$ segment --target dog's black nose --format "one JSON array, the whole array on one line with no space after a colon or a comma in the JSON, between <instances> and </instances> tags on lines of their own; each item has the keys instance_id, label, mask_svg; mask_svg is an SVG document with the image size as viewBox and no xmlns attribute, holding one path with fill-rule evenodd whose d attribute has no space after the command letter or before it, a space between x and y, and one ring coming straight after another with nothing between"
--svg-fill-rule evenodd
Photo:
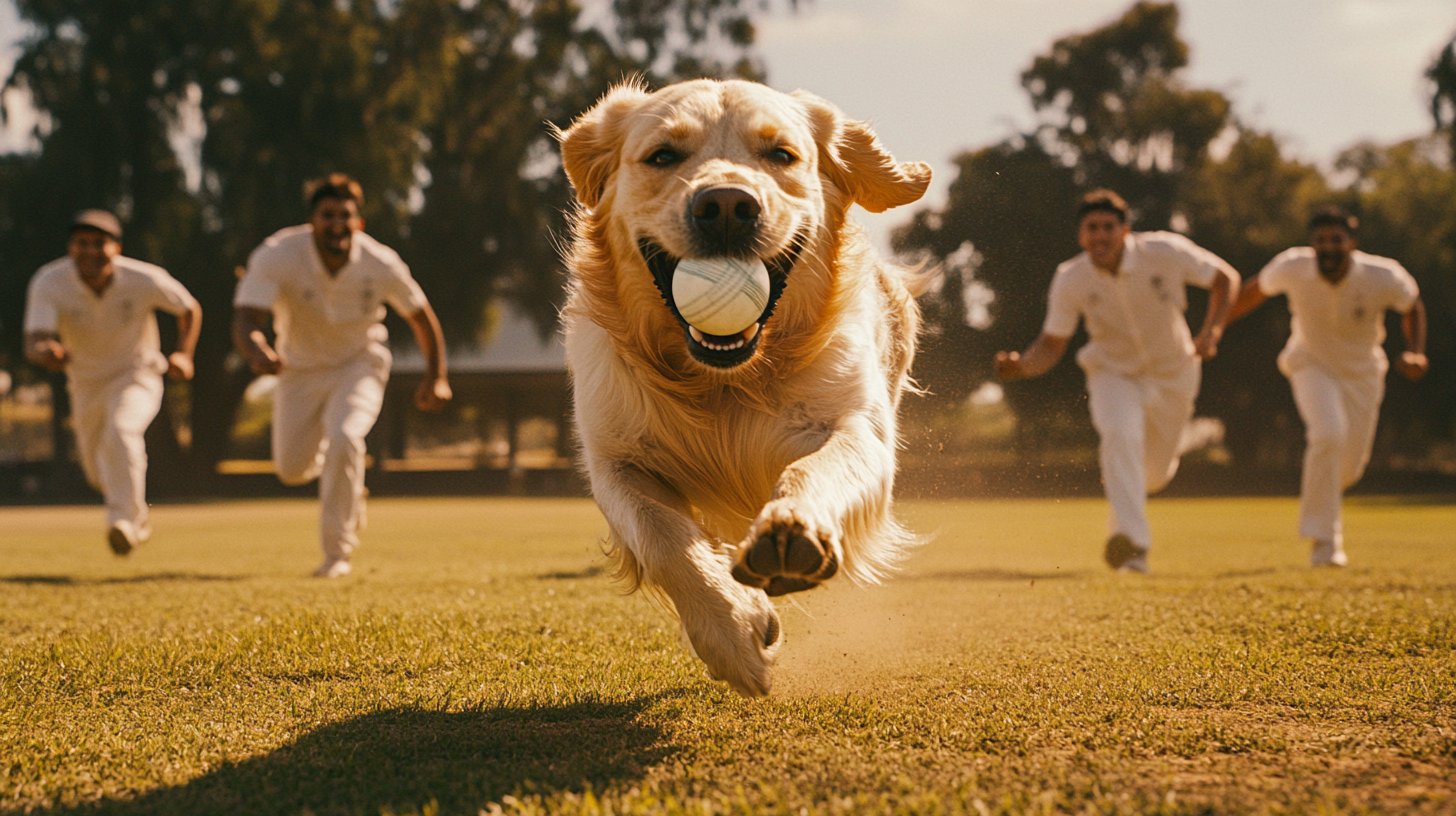
<instances>
[{"instance_id":1,"label":"dog's black nose","mask_svg":"<svg viewBox=\"0 0 1456 816\"><path fill-rule=\"evenodd\" d=\"M747 249L755 236L762 207L753 192L743 187L719 186L702 189L692 197L690 210L691 220L697 233L708 245L705 249L718 252L729 252Z\"/></svg>"}]
</instances>

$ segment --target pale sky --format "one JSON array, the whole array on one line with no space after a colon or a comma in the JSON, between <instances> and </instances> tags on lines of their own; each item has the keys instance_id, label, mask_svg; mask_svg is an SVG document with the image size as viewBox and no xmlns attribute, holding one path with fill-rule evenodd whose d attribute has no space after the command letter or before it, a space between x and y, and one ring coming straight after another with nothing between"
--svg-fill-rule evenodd
<instances>
[{"instance_id":1,"label":"pale sky","mask_svg":"<svg viewBox=\"0 0 1456 816\"><path fill-rule=\"evenodd\" d=\"M890 229L924 204L943 205L957 152L991 144L1032 125L1034 117L1019 75L1053 40L1113 21L1132 5L1131 0L810 0L798 14L776 14L759 24L760 50L768 67L770 84L785 91L803 87L832 101L850 116L871 120L885 145L901 160L927 161L936 171L932 187L923 202L879 215L856 212L883 248ZM1456 3L1451 0L1180 0L1180 32L1190 46L1189 84L1220 90L1233 99L1235 114L1255 126L1279 133L1297 157L1327 166L1339 151L1367 138L1384 144L1431 131L1423 72L1456 31Z\"/></svg>"},{"instance_id":2,"label":"pale sky","mask_svg":"<svg viewBox=\"0 0 1456 816\"><path fill-rule=\"evenodd\" d=\"M783 90L808 89L834 102L850 116L871 120L886 146L901 160L926 161L937 171L925 204L941 206L951 178L951 159L960 151L985 146L1030 126L1034 119L1018 74L1056 38L1111 22L1131 5L1130 0L801 0L799 13L776 12L759 20L759 50L768 68L770 84ZM1238 117L1281 135L1297 157L1327 165L1340 150L1364 139L1389 142L1429 132L1431 127L1422 73L1456 30L1456 4L1449 0L1180 0L1181 32L1192 48L1188 82L1217 89L1232 97ZM908 209L878 215L856 211L882 247L892 227L908 219ZM0 0L0 43L11 44L22 33L10 0ZM13 132L0 134L0 149L15 149L22 144ZM0 71L7 75L16 49L0 52ZM583 0L586 7L605 0Z\"/></svg>"}]
</instances>

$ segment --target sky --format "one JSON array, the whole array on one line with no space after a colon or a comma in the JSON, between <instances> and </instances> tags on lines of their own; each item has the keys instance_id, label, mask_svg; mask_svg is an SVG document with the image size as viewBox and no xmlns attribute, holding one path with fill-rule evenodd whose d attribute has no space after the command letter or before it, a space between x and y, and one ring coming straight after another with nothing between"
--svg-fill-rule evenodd
<instances>
[{"instance_id":1,"label":"sky","mask_svg":"<svg viewBox=\"0 0 1456 816\"><path fill-rule=\"evenodd\" d=\"M768 70L768 84L783 90L806 89L834 102L849 116L872 121L884 144L901 160L925 161L936 175L926 198L909 209L943 205L958 152L986 146L1031 126L1034 116L1018 76L1055 39L1110 23L1131 5L1131 0L800 0L798 12L778 10L758 19L759 51ZM1431 127L1423 72L1456 30L1456 3L1451 0L1180 0L1181 33L1192 49L1186 79L1191 85L1221 90L1234 101L1234 113L1247 123L1279 134L1297 158L1328 165L1340 150L1363 140L1387 143L1427 133ZM10 0L0 0L0 74L7 75L15 54L14 41L23 34ZM878 244L886 248L890 229L908 219L907 209L876 215L856 210ZM0 150L14 150L26 143L13 126L0 134ZM588 7L606 0L582 0Z\"/></svg>"},{"instance_id":2,"label":"sky","mask_svg":"<svg viewBox=\"0 0 1456 816\"><path fill-rule=\"evenodd\" d=\"M899 159L930 163L936 174L927 196L908 210L943 205L958 153L992 144L1032 126L1035 116L1018 77L1056 39L1111 23L1131 6L1131 0L808 0L798 14L776 13L759 23L760 48L772 86L785 90L804 88L830 100L850 116L872 121L885 146ZM1456 3L1451 0L1180 0L1180 33L1190 46L1189 85L1217 89L1233 99L1235 115L1248 124L1280 134L1293 156L1328 167L1340 150L1365 140L1387 143L1428 133L1432 127L1423 73L1456 31ZM876 215L856 211L882 249L893 227L908 220L907 209Z\"/></svg>"}]
</instances>

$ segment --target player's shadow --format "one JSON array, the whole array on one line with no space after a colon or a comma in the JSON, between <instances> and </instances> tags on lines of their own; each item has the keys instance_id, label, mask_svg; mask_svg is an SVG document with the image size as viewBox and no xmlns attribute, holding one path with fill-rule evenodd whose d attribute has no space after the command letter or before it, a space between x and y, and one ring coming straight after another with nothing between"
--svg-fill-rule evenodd
<instances>
[{"instance_id":1,"label":"player's shadow","mask_svg":"<svg viewBox=\"0 0 1456 816\"><path fill-rule=\"evenodd\" d=\"M120 584L135 584L169 582L228 582L246 580L247 576L166 572L142 575L98 578L80 578L63 575L28 575L0 576L0 584L71 586L81 587Z\"/></svg>"},{"instance_id":2,"label":"player's shadow","mask_svg":"<svg viewBox=\"0 0 1456 816\"><path fill-rule=\"evenodd\" d=\"M190 782L124 799L109 799L31 812L54 816L120 816L166 814L365 814L425 812L435 802L440 813L479 813L488 803L517 792L600 791L614 782L639 780L647 767L667 756L658 728L640 722L638 715L650 699L620 704L583 703L529 708L499 707L464 713L405 709L380 711L324 726L262 756L222 766Z\"/></svg>"}]
</instances>

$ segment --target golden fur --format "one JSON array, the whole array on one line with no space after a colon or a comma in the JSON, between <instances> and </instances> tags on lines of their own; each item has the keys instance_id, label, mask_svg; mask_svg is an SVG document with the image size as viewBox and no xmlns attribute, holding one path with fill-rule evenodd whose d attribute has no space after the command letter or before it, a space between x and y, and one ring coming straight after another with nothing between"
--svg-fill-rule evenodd
<instances>
[{"instance_id":1,"label":"golden fur","mask_svg":"<svg viewBox=\"0 0 1456 816\"><path fill-rule=\"evenodd\" d=\"M783 94L750 82L698 80L649 93L636 83L617 87L559 136L564 166L579 198L567 258L571 280L564 318L583 464L610 529L621 576L670 600L694 649L712 673L745 694L767 694L781 630L768 595L808 588L841 571L857 582L878 581L912 540L891 515L899 398L908 386L918 318L907 272L878 261L860 227L846 218L854 202L874 212L916 201L930 182L926 165L895 162L864 123L848 120L828 102L805 93ZM690 352L690 340L657 286L638 242L650 241L674 259L695 255L689 203L696 192L716 184L748 189L763 205L756 223L756 254L794 264L771 316L760 328L751 357L735 366L706 365Z\"/></svg>"}]
</instances>

